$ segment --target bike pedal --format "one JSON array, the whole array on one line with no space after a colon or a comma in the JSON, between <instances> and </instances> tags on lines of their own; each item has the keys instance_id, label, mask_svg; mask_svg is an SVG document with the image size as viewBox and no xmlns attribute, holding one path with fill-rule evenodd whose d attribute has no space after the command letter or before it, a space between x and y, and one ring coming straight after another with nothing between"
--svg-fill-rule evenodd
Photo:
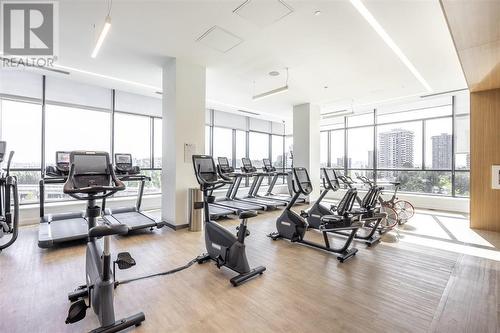
<instances>
[{"instance_id":1,"label":"bike pedal","mask_svg":"<svg viewBox=\"0 0 500 333\"><path fill-rule=\"evenodd\" d=\"M136 262L130 254L129 252L120 252L122 253L118 253L117 258L115 262L118 264L118 268L121 270L130 268L136 265Z\"/></svg>"}]
</instances>

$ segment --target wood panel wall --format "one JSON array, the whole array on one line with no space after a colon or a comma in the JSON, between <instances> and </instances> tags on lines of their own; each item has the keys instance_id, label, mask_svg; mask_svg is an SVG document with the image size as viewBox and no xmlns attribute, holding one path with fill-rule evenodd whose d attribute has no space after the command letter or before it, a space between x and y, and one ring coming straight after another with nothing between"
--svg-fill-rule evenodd
<instances>
[{"instance_id":1,"label":"wood panel wall","mask_svg":"<svg viewBox=\"0 0 500 333\"><path fill-rule=\"evenodd\" d=\"M491 187L491 165L500 165L500 89L494 89L480 92L471 93L471 113L470 132L471 158L470 199L471 227L479 229L495 231L500 231L500 190L493 190Z\"/></svg>"}]
</instances>

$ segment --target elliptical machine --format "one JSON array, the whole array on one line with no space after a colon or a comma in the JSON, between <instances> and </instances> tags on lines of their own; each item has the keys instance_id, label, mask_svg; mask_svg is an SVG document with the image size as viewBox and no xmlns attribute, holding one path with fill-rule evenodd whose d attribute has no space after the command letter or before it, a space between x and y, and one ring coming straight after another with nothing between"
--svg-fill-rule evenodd
<instances>
[{"instance_id":1,"label":"elliptical machine","mask_svg":"<svg viewBox=\"0 0 500 333\"><path fill-rule=\"evenodd\" d=\"M208 254L200 256L197 260L200 264L209 260L214 260L218 268L224 266L240 274L230 279L231 284L235 287L249 279L257 275L261 275L267 269L263 266L259 266L252 269L249 265L247 260L244 241L246 237L250 234L247 228L247 219L257 216L257 212L249 210L245 211L239 213L240 224L236 236L219 224L210 220L209 208L209 204L215 202L215 197L211 195L213 191L233 182L219 179L214 161L211 156L203 155L193 155L192 159L196 178L203 193L203 197L205 241Z\"/></svg>"},{"instance_id":2,"label":"elliptical machine","mask_svg":"<svg viewBox=\"0 0 500 333\"><path fill-rule=\"evenodd\" d=\"M6 170L5 171L0 168L0 239L9 234L11 235L10 239L6 242L0 242L0 252L14 243L18 236L19 212L19 200L17 184L17 178L10 175L10 165L15 151L11 151L8 158ZM0 141L0 166L3 161L6 150L6 141Z\"/></svg>"},{"instance_id":3,"label":"elliptical machine","mask_svg":"<svg viewBox=\"0 0 500 333\"><path fill-rule=\"evenodd\" d=\"M125 189L125 185L116 177L107 152L73 151L70 156L70 171L63 189L64 193L78 200L84 200L88 202L86 212L89 228L86 255L86 284L67 296L72 303L69 310L66 324L74 323L83 319L88 308L92 307L98 317L101 326L91 332L117 332L132 326L139 326L145 319L143 312L115 321L113 294L115 286L114 273L115 263L121 269L126 269L135 265L135 261L128 252L119 253L117 259L113 264L113 273L111 270L110 235L126 235L129 229L124 225L111 225L107 224L97 225L96 219L101 215L101 209L96 204L96 200L105 198L117 192ZM97 241L99 237L104 237L104 249L103 251ZM85 302L84 297L89 297L89 306Z\"/></svg>"},{"instance_id":4,"label":"elliptical machine","mask_svg":"<svg viewBox=\"0 0 500 333\"><path fill-rule=\"evenodd\" d=\"M295 195L277 220L276 225L277 231L267 235L274 240L285 238L292 242L296 242L331 252L338 253L337 259L342 262L356 254L358 250L353 247L349 249L349 247L362 224L351 212L357 193L353 188L349 190L339 204L337 210L339 215L325 215L321 217L320 224L317 229L322 233L325 244L324 246L304 239L305 234L309 226L308 222L301 216L291 210L297 198L301 195L308 196L313 190L307 169L302 167L295 167L293 170L294 178L292 181L293 188ZM341 230L351 231L343 246L339 248L331 248L328 233Z\"/></svg>"}]
</instances>

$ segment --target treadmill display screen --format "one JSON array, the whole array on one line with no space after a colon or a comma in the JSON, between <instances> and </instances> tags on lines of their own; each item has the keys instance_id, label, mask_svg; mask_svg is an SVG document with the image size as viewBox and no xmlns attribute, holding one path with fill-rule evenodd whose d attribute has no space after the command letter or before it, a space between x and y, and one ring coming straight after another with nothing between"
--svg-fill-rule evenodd
<instances>
[{"instance_id":1,"label":"treadmill display screen","mask_svg":"<svg viewBox=\"0 0 500 333\"><path fill-rule=\"evenodd\" d=\"M116 164L132 164L131 155L129 154L116 154L115 156L115 160Z\"/></svg>"},{"instance_id":2,"label":"treadmill display screen","mask_svg":"<svg viewBox=\"0 0 500 333\"><path fill-rule=\"evenodd\" d=\"M252 167L252 164L250 159L248 158L242 158L242 163L244 167L248 168Z\"/></svg>"},{"instance_id":3,"label":"treadmill display screen","mask_svg":"<svg viewBox=\"0 0 500 333\"><path fill-rule=\"evenodd\" d=\"M70 153L68 152L57 152L56 155L56 163L59 164L69 164L70 162Z\"/></svg>"}]
</instances>

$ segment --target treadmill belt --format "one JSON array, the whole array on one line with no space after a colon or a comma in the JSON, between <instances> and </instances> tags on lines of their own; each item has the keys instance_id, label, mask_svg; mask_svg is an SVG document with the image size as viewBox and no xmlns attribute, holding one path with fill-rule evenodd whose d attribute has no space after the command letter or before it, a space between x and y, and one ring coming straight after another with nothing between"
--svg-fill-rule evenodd
<instances>
[{"instance_id":1,"label":"treadmill belt","mask_svg":"<svg viewBox=\"0 0 500 333\"><path fill-rule=\"evenodd\" d=\"M54 243L60 243L73 240L86 239L88 236L88 224L85 218L70 218L72 219L56 220L49 223L44 222L39 224L39 234L38 241L39 247L45 248L53 246Z\"/></svg>"},{"instance_id":2,"label":"treadmill belt","mask_svg":"<svg viewBox=\"0 0 500 333\"><path fill-rule=\"evenodd\" d=\"M154 227L158 224L154 220L138 212L124 212L122 213L115 213L111 215L115 220L119 221L118 223L124 224L124 225L128 226L130 230L140 229L145 228ZM106 216L108 219L110 216Z\"/></svg>"},{"instance_id":3,"label":"treadmill belt","mask_svg":"<svg viewBox=\"0 0 500 333\"><path fill-rule=\"evenodd\" d=\"M235 210L214 205L210 204L209 205L209 210L211 218L217 218L233 214L235 214Z\"/></svg>"}]
</instances>

